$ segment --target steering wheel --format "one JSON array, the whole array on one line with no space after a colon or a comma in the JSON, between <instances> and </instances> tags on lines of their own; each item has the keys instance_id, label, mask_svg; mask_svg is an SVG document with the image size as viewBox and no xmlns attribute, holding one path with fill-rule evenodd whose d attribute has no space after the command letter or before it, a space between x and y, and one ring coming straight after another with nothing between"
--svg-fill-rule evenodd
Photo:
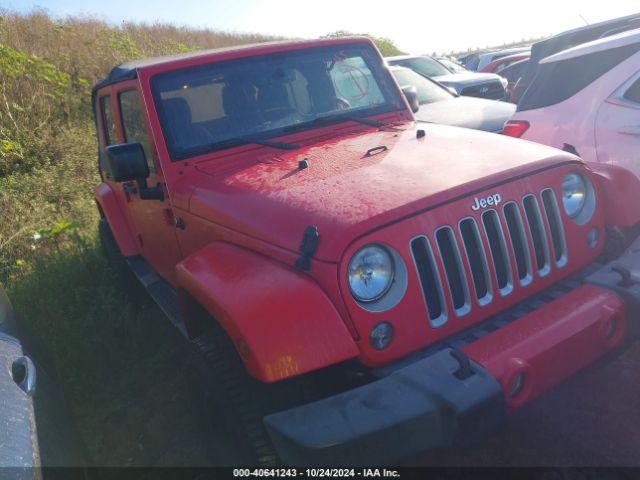
<instances>
[{"instance_id":1,"label":"steering wheel","mask_svg":"<svg viewBox=\"0 0 640 480\"><path fill-rule=\"evenodd\" d=\"M339 110L345 110L351 108L351 106L350 102L346 99L345 98L336 96L336 108Z\"/></svg>"}]
</instances>

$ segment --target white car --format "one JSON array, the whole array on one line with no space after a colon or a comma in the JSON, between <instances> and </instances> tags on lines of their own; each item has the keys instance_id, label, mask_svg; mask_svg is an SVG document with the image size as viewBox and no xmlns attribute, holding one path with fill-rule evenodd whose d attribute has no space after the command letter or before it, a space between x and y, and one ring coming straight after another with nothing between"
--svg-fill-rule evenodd
<instances>
[{"instance_id":1,"label":"white car","mask_svg":"<svg viewBox=\"0 0 640 480\"><path fill-rule=\"evenodd\" d=\"M585 160L620 165L640 176L640 28L580 45L558 53L541 61L538 73L520 101L515 115L505 124L504 133L513 136L564 149L579 155Z\"/></svg>"}]
</instances>

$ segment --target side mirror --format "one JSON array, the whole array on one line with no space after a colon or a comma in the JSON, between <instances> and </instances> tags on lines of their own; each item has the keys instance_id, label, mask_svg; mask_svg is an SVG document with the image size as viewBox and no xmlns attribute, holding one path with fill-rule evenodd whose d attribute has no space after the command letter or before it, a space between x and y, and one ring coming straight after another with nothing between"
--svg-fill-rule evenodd
<instances>
[{"instance_id":1,"label":"side mirror","mask_svg":"<svg viewBox=\"0 0 640 480\"><path fill-rule=\"evenodd\" d=\"M415 86L409 85L411 86L406 86L400 87L413 113L416 113L420 108L420 104L419 102L417 90Z\"/></svg>"},{"instance_id":2,"label":"side mirror","mask_svg":"<svg viewBox=\"0 0 640 480\"><path fill-rule=\"evenodd\" d=\"M111 145L106 148L107 177L111 180L117 182L123 182L144 179L149 177L149 171L142 145L138 142L134 142L125 144Z\"/></svg>"},{"instance_id":3,"label":"side mirror","mask_svg":"<svg viewBox=\"0 0 640 480\"><path fill-rule=\"evenodd\" d=\"M164 195L160 183L154 187L148 187L147 180L150 174L143 147L140 142L132 142L130 143L113 145L106 147L106 170L107 178L116 182L123 182L136 181L138 185L140 199L145 200L164 200Z\"/></svg>"}]
</instances>

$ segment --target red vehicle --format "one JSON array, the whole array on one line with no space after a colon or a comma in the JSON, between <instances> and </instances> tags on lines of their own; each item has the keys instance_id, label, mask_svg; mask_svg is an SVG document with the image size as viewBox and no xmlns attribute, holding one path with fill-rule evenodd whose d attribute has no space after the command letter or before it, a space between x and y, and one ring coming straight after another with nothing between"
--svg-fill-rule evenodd
<instances>
[{"instance_id":1,"label":"red vehicle","mask_svg":"<svg viewBox=\"0 0 640 480\"><path fill-rule=\"evenodd\" d=\"M177 327L191 340L196 352L186 371L220 462L319 464L382 463L491 432L511 412L624 342L639 293L636 252L624 255L640 218L640 181L626 170L606 165L588 165L572 154L521 140L455 127L414 124L411 91L405 98L373 43L364 37L247 46L122 64L93 89L102 182L95 189L104 248L115 265L127 264Z\"/></svg>"},{"instance_id":2,"label":"red vehicle","mask_svg":"<svg viewBox=\"0 0 640 480\"><path fill-rule=\"evenodd\" d=\"M484 67L480 72L489 73L494 73L499 74L504 69L520 61L528 59L530 57L530 53L528 51L527 53L517 54L499 58L493 61Z\"/></svg>"}]
</instances>

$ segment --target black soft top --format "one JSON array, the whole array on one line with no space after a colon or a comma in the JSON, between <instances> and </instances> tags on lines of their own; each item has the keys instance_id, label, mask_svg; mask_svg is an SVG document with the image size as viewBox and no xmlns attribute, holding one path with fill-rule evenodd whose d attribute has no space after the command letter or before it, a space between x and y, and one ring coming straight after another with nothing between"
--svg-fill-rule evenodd
<instances>
[{"instance_id":1,"label":"black soft top","mask_svg":"<svg viewBox=\"0 0 640 480\"><path fill-rule=\"evenodd\" d=\"M131 61L120 64L112 69L109 74L95 84L92 90L94 95L98 89L116 83L137 78L139 69L172 61L181 60L218 53L256 49L262 49L269 46L287 44L318 44L345 43L351 41L356 41L369 40L361 36L347 36L346 37L304 40L284 40L231 46L213 49L195 51L172 55Z\"/></svg>"}]
</instances>

